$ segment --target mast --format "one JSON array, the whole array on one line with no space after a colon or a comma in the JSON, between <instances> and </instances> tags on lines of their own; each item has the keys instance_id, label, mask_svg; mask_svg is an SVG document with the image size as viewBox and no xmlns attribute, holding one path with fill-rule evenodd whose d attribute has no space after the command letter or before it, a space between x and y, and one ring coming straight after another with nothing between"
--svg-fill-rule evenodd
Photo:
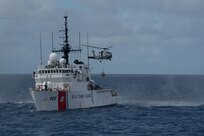
<instances>
[{"instance_id":1,"label":"mast","mask_svg":"<svg viewBox=\"0 0 204 136\"><path fill-rule=\"evenodd\" d=\"M40 65L42 69L42 43L41 34L41 30L40 33Z\"/></svg>"},{"instance_id":2,"label":"mast","mask_svg":"<svg viewBox=\"0 0 204 136\"><path fill-rule=\"evenodd\" d=\"M81 51L81 41L80 34L80 30L79 32L79 48ZM80 54L80 62L81 60L81 52Z\"/></svg>"},{"instance_id":3,"label":"mast","mask_svg":"<svg viewBox=\"0 0 204 136\"><path fill-rule=\"evenodd\" d=\"M65 28L64 33L65 31L64 35L65 33L65 39L63 45L62 52L63 50L64 56L63 57L65 58L66 62L66 64L70 65L69 64L69 59L70 47L68 39L68 33L67 20L68 16L66 15L64 16L65 22Z\"/></svg>"},{"instance_id":4,"label":"mast","mask_svg":"<svg viewBox=\"0 0 204 136\"><path fill-rule=\"evenodd\" d=\"M59 30L61 31L59 32L64 31L64 37L63 38L65 39L62 44L59 45L63 45L61 50L56 50L54 49L51 51L56 52L62 52L64 54L62 58L64 58L66 60L66 64L69 65L69 54L71 50L71 48L69 44L68 37L68 33L67 20L68 16L66 15L64 16L65 22L64 21L65 29L63 30Z\"/></svg>"},{"instance_id":5,"label":"mast","mask_svg":"<svg viewBox=\"0 0 204 136\"><path fill-rule=\"evenodd\" d=\"M53 31L52 34L52 38L51 36L52 40L52 50L54 50L54 46L53 37Z\"/></svg>"},{"instance_id":6,"label":"mast","mask_svg":"<svg viewBox=\"0 0 204 136\"><path fill-rule=\"evenodd\" d=\"M69 53L72 52L77 52L82 50L80 49L71 49L71 47L69 43L69 39L67 38L69 38L68 33L68 27L67 23L68 25L67 20L68 18L67 13L64 17L65 20L64 25L65 26L64 30L59 30L61 31L59 32L64 31L64 37L63 37L64 39L63 43L60 45L63 45L61 50L56 50L54 49L51 51L56 52L62 52L64 54L62 58L64 58L66 60L66 64L69 65Z\"/></svg>"}]
</instances>

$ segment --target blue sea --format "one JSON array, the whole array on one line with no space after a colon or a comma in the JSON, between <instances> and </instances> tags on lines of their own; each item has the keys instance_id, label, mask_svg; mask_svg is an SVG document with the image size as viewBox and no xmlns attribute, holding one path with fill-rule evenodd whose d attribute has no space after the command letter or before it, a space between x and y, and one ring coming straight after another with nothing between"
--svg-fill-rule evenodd
<instances>
[{"instance_id":1,"label":"blue sea","mask_svg":"<svg viewBox=\"0 0 204 136\"><path fill-rule=\"evenodd\" d=\"M64 136L112 136L204 136L204 75L108 75L104 77L97 75L92 76L96 83L108 88L113 88L118 91L118 104L114 106L97 108L70 110L63 112L54 111L50 112L37 112L28 91L29 87L34 87L34 81L31 75L0 75L0 136L21 136L25 135L30 136Z\"/></svg>"}]
</instances>

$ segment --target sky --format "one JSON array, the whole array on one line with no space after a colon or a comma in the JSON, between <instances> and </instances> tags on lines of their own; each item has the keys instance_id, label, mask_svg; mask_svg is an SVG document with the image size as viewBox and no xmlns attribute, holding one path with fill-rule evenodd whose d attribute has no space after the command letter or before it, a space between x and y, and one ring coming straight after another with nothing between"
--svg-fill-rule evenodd
<instances>
[{"instance_id":1,"label":"sky","mask_svg":"<svg viewBox=\"0 0 204 136\"><path fill-rule=\"evenodd\" d=\"M54 48L60 48L59 43L63 40L58 38L63 35L58 30L63 28L64 22L63 16L67 12L68 17L69 37L70 44L73 48L78 47L78 34L80 30L82 44L86 44L86 35L89 34L89 44L101 47L113 46L110 51L114 54L111 61L106 61L101 63L95 60L90 60L90 67L93 73L100 73L104 70L107 74L204 74L204 0L156 0L152 1L146 0L0 0L0 74L30 74L40 63L40 31L42 35L43 62L47 63L49 54L51 53L52 40L51 39L51 33L54 32ZM83 61L87 62L86 57L86 49L83 50L82 57ZM74 53L70 57L79 57L79 54ZM59 58L62 56L58 54ZM74 59L70 59L72 62Z\"/></svg>"}]
</instances>

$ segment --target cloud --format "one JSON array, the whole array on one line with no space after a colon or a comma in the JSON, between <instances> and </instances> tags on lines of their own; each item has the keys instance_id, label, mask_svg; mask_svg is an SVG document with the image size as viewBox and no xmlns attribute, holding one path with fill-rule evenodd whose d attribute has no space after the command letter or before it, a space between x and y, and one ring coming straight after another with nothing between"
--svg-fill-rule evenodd
<instances>
[{"instance_id":1,"label":"cloud","mask_svg":"<svg viewBox=\"0 0 204 136\"><path fill-rule=\"evenodd\" d=\"M77 2L84 6L85 13L81 20L86 20L83 25L85 25L85 28L91 28L90 33L97 37L104 37L106 38L111 36L114 37L118 36L119 37L124 36L129 37L129 36L148 35L152 35L156 36L161 39L165 38L168 39L174 39L175 37L188 38L202 38L203 27L200 27L203 22L203 18L204 2L201 0L192 1L190 0L175 0L171 1L167 0L159 0L146 2L141 0L130 0L126 1L116 0L102 0L97 1L91 0L87 1L79 0ZM194 18L198 15L203 16L198 18Z\"/></svg>"},{"instance_id":2,"label":"cloud","mask_svg":"<svg viewBox=\"0 0 204 136\"><path fill-rule=\"evenodd\" d=\"M57 43L60 43L58 29L62 28L64 21L62 17L67 9L69 17L69 33L71 45L78 45L78 32L81 31L82 43L86 43L86 33L89 32L89 43L98 46L103 46L114 45L112 50L114 57L111 64L110 72L123 73L124 66L119 69L115 70L113 65L118 66L122 60L125 65L131 65L133 70L128 71L135 73L137 68L139 72L148 73L159 73L163 71L171 73L176 69L176 73L181 72L183 68L196 63L201 62L202 53L204 42L203 38L204 32L204 0L159 0L150 1L138 0L54 0L0 0L0 61L5 67L0 69L4 73L11 73L6 67L10 67L15 63L15 59L19 61L18 66L20 70L13 72L21 73L25 71L29 74L38 62L39 34L41 30L43 42L44 58L47 59L51 45L51 32L54 32L54 39L55 47L59 47ZM169 62L173 64L166 70L162 70L160 66ZM197 67L195 65L195 72L191 69L185 71L191 73L197 73ZM28 63L24 69L23 65L24 63ZM173 61L178 58L181 61ZM199 71L198 73L204 73L204 71ZM155 68L151 70L153 64ZM8 56L6 52L11 53ZM143 67L151 67L149 69ZM33 61L30 62L31 57ZM139 69L136 67L140 65Z\"/></svg>"},{"instance_id":3,"label":"cloud","mask_svg":"<svg viewBox=\"0 0 204 136\"><path fill-rule=\"evenodd\" d=\"M55 0L21 0L15 1L17 0L1 0L0 3L0 17L2 18L9 19L13 19L13 18L17 19L22 18L20 19L29 18L38 18L44 15L42 13L46 14L46 12L48 13L53 11L54 10Z\"/></svg>"}]
</instances>

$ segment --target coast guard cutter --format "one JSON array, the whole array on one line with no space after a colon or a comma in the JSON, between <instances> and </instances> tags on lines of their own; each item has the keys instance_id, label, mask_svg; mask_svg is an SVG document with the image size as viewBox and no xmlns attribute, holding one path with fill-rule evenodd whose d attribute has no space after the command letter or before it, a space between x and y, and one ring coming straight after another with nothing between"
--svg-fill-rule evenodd
<instances>
[{"instance_id":1,"label":"coast guard cutter","mask_svg":"<svg viewBox=\"0 0 204 136\"><path fill-rule=\"evenodd\" d=\"M68 35L67 18L66 14L64 17L65 21L64 38L62 48L58 50L53 50L49 57L48 64L37 69L33 72L33 76L35 80L35 87L29 90L35 105L37 111L48 111L57 110L62 111L71 109L84 108L97 107L104 106L113 105L117 103L117 92L112 89L106 89L99 86L95 84L94 80L91 79L89 66L83 62L79 60L75 60L73 65L69 64L69 54L74 51L81 51L79 50L73 50L69 44L68 39ZM63 56L58 60L57 52L63 53Z\"/></svg>"}]
</instances>

